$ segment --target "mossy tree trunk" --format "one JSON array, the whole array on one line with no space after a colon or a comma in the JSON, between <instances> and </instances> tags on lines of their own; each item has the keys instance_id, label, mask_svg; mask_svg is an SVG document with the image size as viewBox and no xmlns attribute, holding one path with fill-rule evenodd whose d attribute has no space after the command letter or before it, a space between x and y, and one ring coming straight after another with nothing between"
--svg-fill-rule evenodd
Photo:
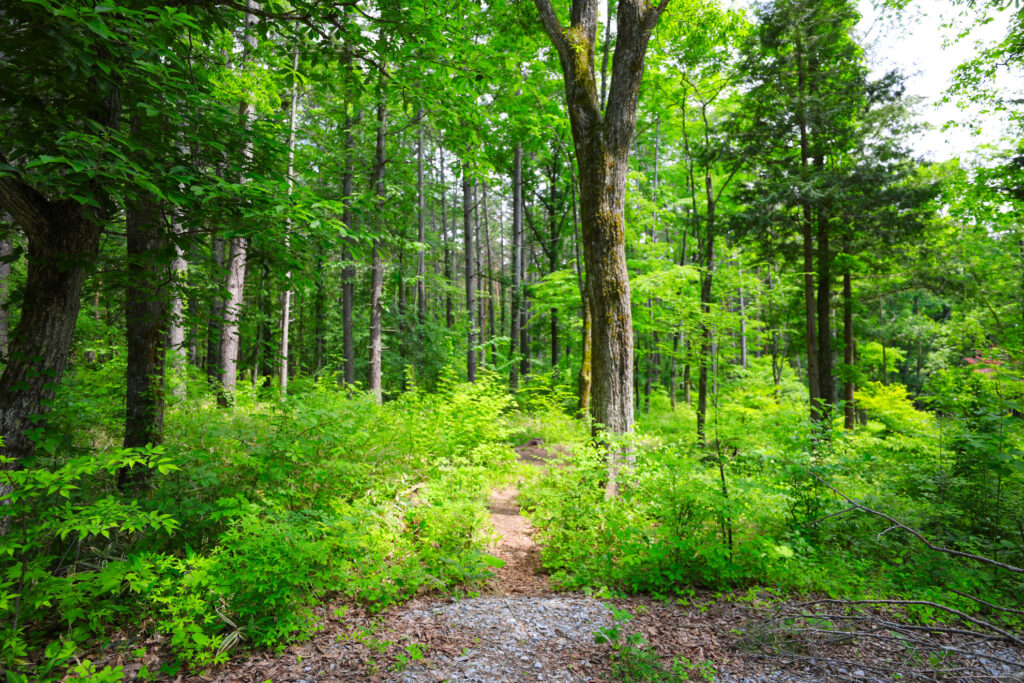
<instances>
[{"instance_id":1,"label":"mossy tree trunk","mask_svg":"<svg viewBox=\"0 0 1024 683\"><path fill-rule=\"evenodd\" d=\"M633 427L633 335L630 302L630 290L624 247L624 200L630 148L635 135L639 91L649 38L669 0L652 6L647 0L620 0L617 4L618 35L613 55L612 76L605 108L599 99L594 68L599 0L572 0L569 25L563 28L549 0L535 0L545 31L559 54L579 174L584 260L587 273L586 283L592 318L592 410L595 421L612 433L630 432ZM617 496L617 479L625 453L613 449L610 455L607 495Z\"/></svg>"}]
</instances>

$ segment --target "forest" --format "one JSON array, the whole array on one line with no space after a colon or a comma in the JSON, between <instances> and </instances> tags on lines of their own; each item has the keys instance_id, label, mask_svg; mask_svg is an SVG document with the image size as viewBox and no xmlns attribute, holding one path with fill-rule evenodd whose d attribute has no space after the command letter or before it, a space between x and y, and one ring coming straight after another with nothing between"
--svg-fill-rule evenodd
<instances>
[{"instance_id":1,"label":"forest","mask_svg":"<svg viewBox=\"0 0 1024 683\"><path fill-rule=\"evenodd\" d=\"M1005 83L1024 63L1024 8L1009 0L948 0L943 18L963 44L994 22L1005 30L955 67L940 97L979 114L949 130L1003 132L968 155L914 148L928 121L902 70L876 68L856 0L407 0L0 0L0 667L8 681L342 680L1015 680L1024 675L1024 232L1024 96ZM513 605L594 616L558 664L545 640L484 670L486 641L396 632L400 620L451 608L484 620ZM681 613L717 619L715 645L684 646L667 625ZM872 8L893 23L929 8L924 0L876 0ZM565 616L520 618L526 629L561 629Z\"/></svg>"}]
</instances>

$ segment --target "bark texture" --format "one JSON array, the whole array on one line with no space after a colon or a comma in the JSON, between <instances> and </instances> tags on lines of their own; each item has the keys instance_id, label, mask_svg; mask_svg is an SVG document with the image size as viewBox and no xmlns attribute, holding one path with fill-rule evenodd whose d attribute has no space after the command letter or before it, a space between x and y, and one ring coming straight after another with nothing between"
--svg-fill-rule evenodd
<instances>
[{"instance_id":1,"label":"bark texture","mask_svg":"<svg viewBox=\"0 0 1024 683\"><path fill-rule=\"evenodd\" d=\"M179 242L184 229L179 216L175 216L172 226L172 231L175 236L174 255L171 264L171 308L168 326L167 346L171 371L177 379L173 391L175 397L182 398L186 392L184 367L186 358L184 317L185 307L185 282L187 278L188 264Z\"/></svg>"},{"instance_id":2,"label":"bark texture","mask_svg":"<svg viewBox=\"0 0 1024 683\"><path fill-rule=\"evenodd\" d=\"M425 261L426 221L426 196L424 188L424 169L425 125L424 115L422 109L418 115L419 127L417 143L417 184L418 226L417 277L416 293L418 322L421 326L425 324L427 315L426 275Z\"/></svg>"},{"instance_id":3,"label":"bark texture","mask_svg":"<svg viewBox=\"0 0 1024 683\"><path fill-rule=\"evenodd\" d=\"M511 266L512 270L512 286L510 312L510 357L513 361L510 365L510 389L514 392L518 390L519 382L519 364L515 360L519 348L522 300L522 272L523 258L522 241L523 219L523 201L522 192L523 186L522 147L521 143L517 143L514 154L513 177L513 205Z\"/></svg>"},{"instance_id":4,"label":"bark texture","mask_svg":"<svg viewBox=\"0 0 1024 683\"><path fill-rule=\"evenodd\" d=\"M381 371L383 343L382 333L383 264L380 252L379 239L375 238L373 241L371 273L370 348L368 387L379 405L382 401L382 375ZM386 194L385 178L387 109L382 100L377 106L377 125L375 167L375 179L377 199L377 233L382 235L384 227L382 219Z\"/></svg>"},{"instance_id":5,"label":"bark texture","mask_svg":"<svg viewBox=\"0 0 1024 683\"><path fill-rule=\"evenodd\" d=\"M633 386L633 335L630 302L630 289L624 249L624 199L630 149L635 135L637 105L649 38L668 0L652 5L646 0L619 0L617 7L618 34L612 61L612 75L605 110L599 99L594 68L599 0L572 0L569 27L562 27L549 0L534 0L546 33L559 54L579 174L584 261L587 273L586 283L592 318L592 411L595 421L611 433L631 432L634 419ZM627 454L614 448L610 454L607 494L610 498L618 493L617 476Z\"/></svg>"},{"instance_id":6,"label":"bark texture","mask_svg":"<svg viewBox=\"0 0 1024 683\"><path fill-rule=\"evenodd\" d=\"M474 255L473 241L475 229L474 223L472 183L469 178L464 164L462 185L463 193L464 250L465 254L465 291L468 327L467 338L467 378L469 382L474 382L476 377L477 357L474 348L476 342L477 324L475 306L475 290Z\"/></svg>"},{"instance_id":7,"label":"bark texture","mask_svg":"<svg viewBox=\"0 0 1024 683\"><path fill-rule=\"evenodd\" d=\"M243 301L247 255L247 239L240 237L235 237L227 241L228 254L227 258L225 288L228 294L223 310L223 322L220 329L219 355L220 383L218 395L218 404L225 407L233 404L237 383L239 350L240 348L239 323Z\"/></svg>"},{"instance_id":8,"label":"bark texture","mask_svg":"<svg viewBox=\"0 0 1024 683\"><path fill-rule=\"evenodd\" d=\"M344 363L343 380L345 385L352 386L355 382L354 340L353 313L354 289L356 274L351 252L347 247L343 250L342 259L344 264L342 274L342 328ZM345 128L345 163L342 181L342 188L344 208L343 213L343 221L347 230L354 231L354 213L353 209L354 151L355 144L352 129L355 120L346 111Z\"/></svg>"},{"instance_id":9,"label":"bark texture","mask_svg":"<svg viewBox=\"0 0 1024 683\"><path fill-rule=\"evenodd\" d=\"M164 415L164 372L168 301L164 286L168 278L160 257L167 246L166 237L160 227L161 216L155 202L146 198L129 202L126 212L127 254L127 282L125 294L126 343L127 349L125 434L123 444L126 449L161 444L163 437ZM145 468L121 469L118 473L118 486L122 491L131 489L137 492L145 486L150 471Z\"/></svg>"},{"instance_id":10,"label":"bark texture","mask_svg":"<svg viewBox=\"0 0 1024 683\"><path fill-rule=\"evenodd\" d=\"M592 409L595 420L610 432L621 433L633 430L633 339L629 285L624 246L624 200L629 154L635 133L637 104L649 37L668 0L654 6L643 0L619 0L617 8L618 36L613 55L611 80L606 108L603 112L597 91L594 66L599 1L595 0L573 0L568 28L561 25L549 0L534 0L546 32L558 52L564 76L565 91L579 172L584 261L587 273L586 286L592 317ZM614 490L618 463L612 462L610 490Z\"/></svg>"},{"instance_id":11,"label":"bark texture","mask_svg":"<svg viewBox=\"0 0 1024 683\"><path fill-rule=\"evenodd\" d=\"M0 206L9 213L26 234L28 267L21 317L11 336L6 367L0 379L0 433L4 441L4 453L15 460L15 467L32 454L34 445L30 434L55 394L67 365L74 329L81 302L81 291L87 268L98 255L100 222L75 200L51 201L14 174L0 175Z\"/></svg>"}]
</instances>

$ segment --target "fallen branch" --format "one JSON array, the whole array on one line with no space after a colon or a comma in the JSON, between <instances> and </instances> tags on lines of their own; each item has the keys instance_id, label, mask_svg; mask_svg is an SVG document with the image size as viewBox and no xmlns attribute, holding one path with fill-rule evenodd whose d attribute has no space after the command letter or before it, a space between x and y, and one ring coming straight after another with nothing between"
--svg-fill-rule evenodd
<instances>
[{"instance_id":1,"label":"fallen branch","mask_svg":"<svg viewBox=\"0 0 1024 683\"><path fill-rule=\"evenodd\" d=\"M931 550L953 556L960 557L997 567L1013 573L1024 574L1024 568L1019 567L998 561L994 559L933 544L920 532L904 524L890 515L871 508L862 504L843 493L813 472L807 471L809 475L856 508L887 520L896 527L904 530L909 533Z\"/></svg>"}]
</instances>

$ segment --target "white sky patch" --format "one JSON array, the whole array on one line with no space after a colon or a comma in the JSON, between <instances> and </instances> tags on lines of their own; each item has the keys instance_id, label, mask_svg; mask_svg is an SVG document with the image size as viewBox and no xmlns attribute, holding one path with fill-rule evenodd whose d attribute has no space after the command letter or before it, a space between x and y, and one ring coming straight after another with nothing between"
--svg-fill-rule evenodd
<instances>
[{"instance_id":1,"label":"white sky patch","mask_svg":"<svg viewBox=\"0 0 1024 683\"><path fill-rule=\"evenodd\" d=\"M992 45L1005 37L1009 19L1009 12L996 12L989 23L972 27L969 35L959 41L955 40L958 30L969 26L961 15L962 8L954 6L950 0L915 0L902 12L876 10L872 0L859 0L859 10L862 16L857 28L866 49L872 77L876 78L896 68L904 74L907 95L922 97L919 115L932 128L913 137L910 144L917 155L936 161L958 158L973 160L984 154L983 146L1000 145L1007 133L1005 119L995 114L984 114L979 106L960 107L957 102L942 103L951 82L954 68L978 55L980 45ZM1000 89L1008 91L1024 91L1024 81L1019 74L1002 73L998 81ZM722 0L725 7L750 8L751 0ZM947 126L951 124L975 124L981 133L975 136L967 125Z\"/></svg>"},{"instance_id":2,"label":"white sky patch","mask_svg":"<svg viewBox=\"0 0 1024 683\"><path fill-rule=\"evenodd\" d=\"M857 28L866 41L872 76L877 77L894 68L899 69L904 75L908 94L924 98L920 115L933 129L916 136L911 143L915 151L926 158L938 161L959 157L966 160L975 159L982 145L998 145L1007 133L1005 118L995 114L986 114L977 106L961 107L956 101L942 103L955 67L977 56L980 47L995 44L1007 34L1009 12L995 13L990 23L971 27L969 35L959 41L955 40L958 30L966 26L961 10L948 0L917 0L902 13L877 11L869 0L860 0L859 8L863 18ZM1021 90L1022 81L1019 74L1002 73L996 81L1001 90ZM950 124L978 124L979 134L973 136L968 125L946 126Z\"/></svg>"}]
</instances>

